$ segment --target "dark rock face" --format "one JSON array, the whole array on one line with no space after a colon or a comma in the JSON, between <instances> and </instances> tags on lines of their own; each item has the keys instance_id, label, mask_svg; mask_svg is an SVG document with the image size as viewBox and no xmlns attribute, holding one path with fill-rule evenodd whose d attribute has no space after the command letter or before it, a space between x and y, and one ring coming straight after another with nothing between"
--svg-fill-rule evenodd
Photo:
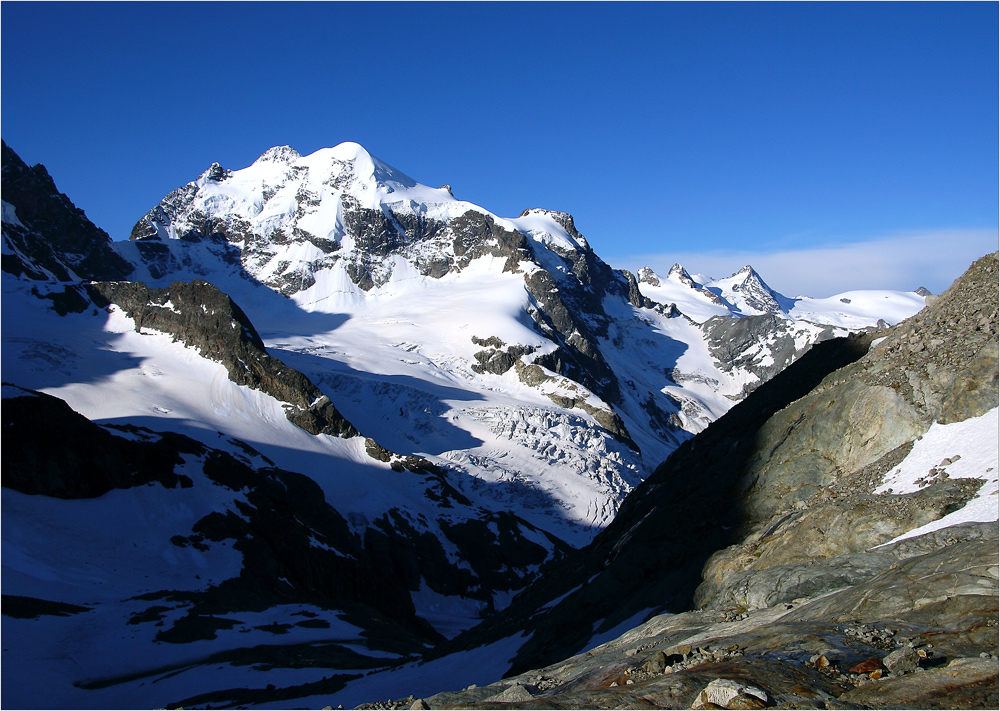
<instances>
[{"instance_id":1,"label":"dark rock face","mask_svg":"<svg viewBox=\"0 0 1000 711\"><path fill-rule=\"evenodd\" d=\"M356 240L362 251L375 257L385 257L406 245L406 232L397 230L393 220L383 212L361 206L355 198L346 194L342 199L345 225L348 231Z\"/></svg>"},{"instance_id":2,"label":"dark rock face","mask_svg":"<svg viewBox=\"0 0 1000 711\"><path fill-rule=\"evenodd\" d=\"M326 396L302 374L268 355L258 334L242 310L225 294L206 282L196 281L189 283L176 282L166 289L150 289L142 283L126 282L107 282L90 285L88 289L95 302L103 306L114 303L135 321L137 331L147 328L170 334L187 345L198 349L203 356L225 365L233 382L260 390L287 404L286 415L290 421L311 433L351 437L360 433L343 418Z\"/></svg>"},{"instance_id":3,"label":"dark rock face","mask_svg":"<svg viewBox=\"0 0 1000 711\"><path fill-rule=\"evenodd\" d=\"M757 611L775 614L808 598L810 614L793 618L828 633L849 620L895 619L899 624L940 626L936 639L949 640L956 656L997 652L996 625L984 625L970 638L962 616L974 608L995 616L997 580L988 572L996 563L996 524L971 524L877 549L872 548L963 506L979 490L979 480L941 481L909 495L874 494L885 473L898 464L933 421L959 421L996 408L997 254L981 259L929 308L891 330L872 348L878 333L823 341L679 449L625 500L612 524L587 547L522 593L509 610L453 642L472 645L525 629L533 634L512 662L512 674L540 667L579 651L593 633L607 630L643 611L702 609L700 620L734 620ZM778 650L785 643L759 630L760 649ZM588 680L589 688L608 687L610 668ZM996 673L984 688L996 696ZM691 703L695 695L675 699L679 708ZM837 697L849 687L827 692Z\"/></svg>"},{"instance_id":4,"label":"dark rock face","mask_svg":"<svg viewBox=\"0 0 1000 711\"><path fill-rule=\"evenodd\" d=\"M632 276L612 269L592 251L572 224L572 218L564 213L545 213L568 222L570 234L583 244L583 248L569 251L550 246L551 252L560 258L564 266L555 270L538 269L525 275L526 288L532 298L534 308L530 313L542 333L561 346L558 350L534 362L584 385L614 407L621 402L620 382L600 351L599 339L608 337L610 318L604 310L603 301L607 296L617 296L635 305L644 306L648 300L640 294Z\"/></svg>"},{"instance_id":5,"label":"dark rock face","mask_svg":"<svg viewBox=\"0 0 1000 711\"><path fill-rule=\"evenodd\" d=\"M612 405L620 400L620 388L616 377L597 346L592 331L567 305L553 276L542 268L525 275L526 288L533 299L535 308L531 313L543 334L558 344L561 348L535 360L536 364L581 383Z\"/></svg>"},{"instance_id":6,"label":"dark rock face","mask_svg":"<svg viewBox=\"0 0 1000 711\"><path fill-rule=\"evenodd\" d=\"M628 284L628 300L632 305L643 308L656 308L658 305L650 299L641 294L636 277L630 272L623 270L618 271L626 280Z\"/></svg>"},{"instance_id":7,"label":"dark rock face","mask_svg":"<svg viewBox=\"0 0 1000 711\"><path fill-rule=\"evenodd\" d=\"M705 321L701 327L705 334L710 353L720 369L728 372L737 369L747 370L759 378L758 382L765 382L782 370L812 346L808 342L801 349L797 348L793 321L772 314L746 316L739 318L716 316ZM817 338L817 342L834 337L833 329L827 326ZM755 346L762 343L768 343L766 351L771 357L761 362L759 350ZM747 384L744 388L744 395L753 390L756 384Z\"/></svg>"},{"instance_id":8,"label":"dark rock face","mask_svg":"<svg viewBox=\"0 0 1000 711\"><path fill-rule=\"evenodd\" d=\"M638 283L645 283L655 287L656 286L660 286L660 282L651 268L647 267L643 267L637 272Z\"/></svg>"},{"instance_id":9,"label":"dark rock face","mask_svg":"<svg viewBox=\"0 0 1000 711\"><path fill-rule=\"evenodd\" d=\"M506 270L513 271L516 267L518 262L528 257L529 252L526 238L521 233L504 228L496 223L491 216L471 210L448 222L448 227L453 237L452 247L456 256L461 258L457 264L464 267L473 259L488 255L507 258Z\"/></svg>"},{"instance_id":10,"label":"dark rock face","mask_svg":"<svg viewBox=\"0 0 1000 711\"><path fill-rule=\"evenodd\" d=\"M522 356L531 354L535 351L534 347L512 345L508 346L495 336L485 339L480 339L473 335L472 340L477 345L487 346L483 350L473 354L478 363L471 366L474 371L480 373L489 372L500 376L515 366L515 364Z\"/></svg>"},{"instance_id":11,"label":"dark rock face","mask_svg":"<svg viewBox=\"0 0 1000 711\"><path fill-rule=\"evenodd\" d=\"M175 465L182 464L181 453L200 453L203 448L199 444L179 435L163 435L152 441L133 441L117 436L75 412L62 400L45 394L4 384L4 389L16 390L21 395L4 397L2 410L3 424L2 436L3 450L2 486L28 494L50 496L63 499L96 498L115 488L128 488L156 482L167 488L192 486L191 478L174 472Z\"/></svg>"},{"instance_id":12,"label":"dark rock face","mask_svg":"<svg viewBox=\"0 0 1000 711\"><path fill-rule=\"evenodd\" d=\"M775 293L771 290L753 268L748 265L732 276L736 277L743 276L742 280L731 287L732 291L741 293L748 306L758 311L769 313L779 313L781 309Z\"/></svg>"},{"instance_id":13,"label":"dark rock face","mask_svg":"<svg viewBox=\"0 0 1000 711\"><path fill-rule=\"evenodd\" d=\"M82 285L64 284L61 290L54 289L40 290L36 287L32 287L32 294L37 297L52 301L52 309L62 317L70 313L81 313L89 308L93 308L93 304Z\"/></svg>"},{"instance_id":14,"label":"dark rock face","mask_svg":"<svg viewBox=\"0 0 1000 711\"><path fill-rule=\"evenodd\" d=\"M2 147L2 199L15 208L17 219L22 226L4 221L3 232L14 253L3 255L3 270L10 273L36 279L54 278L61 281L74 281L78 279L123 279L135 269L112 250L110 237L95 225L63 194L58 191L52 179L41 164L30 168L3 142Z\"/></svg>"}]
</instances>

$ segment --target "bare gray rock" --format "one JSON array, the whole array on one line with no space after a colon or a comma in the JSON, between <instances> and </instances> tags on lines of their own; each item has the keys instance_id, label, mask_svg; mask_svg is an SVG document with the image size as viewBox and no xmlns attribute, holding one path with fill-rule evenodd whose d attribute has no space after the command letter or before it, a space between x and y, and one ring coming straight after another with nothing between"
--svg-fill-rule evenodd
<instances>
[{"instance_id":1,"label":"bare gray rock","mask_svg":"<svg viewBox=\"0 0 1000 711\"><path fill-rule=\"evenodd\" d=\"M892 673L898 676L916 671L919 665L919 658L915 650L911 647L899 647L886 656L882 661L885 667Z\"/></svg>"},{"instance_id":2,"label":"bare gray rock","mask_svg":"<svg viewBox=\"0 0 1000 711\"><path fill-rule=\"evenodd\" d=\"M514 684L495 696L485 699L486 702L501 703L532 701L535 695L525 686L520 684Z\"/></svg>"}]
</instances>

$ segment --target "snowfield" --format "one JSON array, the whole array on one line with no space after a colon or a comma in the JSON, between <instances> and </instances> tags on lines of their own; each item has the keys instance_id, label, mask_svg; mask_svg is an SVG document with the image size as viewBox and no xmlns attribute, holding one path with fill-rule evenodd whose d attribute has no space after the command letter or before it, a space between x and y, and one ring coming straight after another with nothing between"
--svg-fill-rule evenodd
<instances>
[{"instance_id":1,"label":"snowfield","mask_svg":"<svg viewBox=\"0 0 1000 711\"><path fill-rule=\"evenodd\" d=\"M884 545L967 522L991 522L1000 519L998 496L1000 485L998 481L998 433L1000 429L998 409L994 408L983 415L947 425L936 423L916 442L907 457L891 472L887 473L876 493L904 494L917 491L933 483L936 472L942 471L951 479L972 478L981 479L983 483L977 494L964 507L928 524L909 531Z\"/></svg>"}]
</instances>

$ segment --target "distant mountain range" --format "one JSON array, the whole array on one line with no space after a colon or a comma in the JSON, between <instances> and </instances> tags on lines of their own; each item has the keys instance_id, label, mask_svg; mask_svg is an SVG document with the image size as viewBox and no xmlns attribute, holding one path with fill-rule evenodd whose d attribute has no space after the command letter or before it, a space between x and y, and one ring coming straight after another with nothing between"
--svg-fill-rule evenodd
<instances>
[{"instance_id":1,"label":"distant mountain range","mask_svg":"<svg viewBox=\"0 0 1000 711\"><path fill-rule=\"evenodd\" d=\"M103 707L276 703L314 696L363 700L391 668L400 689L420 674L405 668L430 650L487 638L510 649L497 675L520 646L492 629L525 629L526 608L563 610L544 570L588 570L576 549L601 550L639 510L623 503L648 498L654 470L710 436L712 422L741 406L819 343L850 335L868 344L925 306L926 293L856 290L825 299L789 298L772 290L750 265L724 280L691 274L677 264L665 275L615 270L597 256L567 214L534 208L507 219L455 198L449 188L424 187L350 142L303 157L287 146L269 149L251 166L234 172L215 164L139 218L128 242L114 243L59 191L42 166L30 167L3 145L3 522L4 668L23 683L5 682L5 700L16 706ZM612 614L571 613L598 632L652 607L630 602ZM536 630L533 648L574 652L591 636L576 632L553 646ZM614 590L573 573L558 574L562 587ZM690 604L692 579L687 576L662 604ZM668 527L715 547L723 539ZM517 659L548 660L526 646ZM442 677L434 691L454 688Z\"/></svg>"}]
</instances>

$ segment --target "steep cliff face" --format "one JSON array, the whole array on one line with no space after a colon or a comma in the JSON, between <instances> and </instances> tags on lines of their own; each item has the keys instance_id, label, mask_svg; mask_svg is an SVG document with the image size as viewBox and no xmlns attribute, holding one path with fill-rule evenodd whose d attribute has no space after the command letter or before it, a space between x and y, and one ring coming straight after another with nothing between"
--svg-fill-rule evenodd
<instances>
[{"instance_id":1,"label":"steep cliff face","mask_svg":"<svg viewBox=\"0 0 1000 711\"><path fill-rule=\"evenodd\" d=\"M27 166L13 150L2 143L2 166L4 214L3 229L6 245L2 258L3 271L14 274L26 274L34 278L55 278L60 280L87 279L123 279L134 271L134 267L114 251L110 237L86 218L85 214L59 191L43 165Z\"/></svg>"}]
</instances>

